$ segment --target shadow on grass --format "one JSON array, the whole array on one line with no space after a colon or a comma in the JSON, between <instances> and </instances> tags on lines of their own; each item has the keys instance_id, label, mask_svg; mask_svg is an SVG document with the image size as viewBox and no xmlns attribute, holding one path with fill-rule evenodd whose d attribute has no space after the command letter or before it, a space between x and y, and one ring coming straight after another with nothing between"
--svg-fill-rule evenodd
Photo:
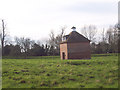
<instances>
[{"instance_id":1,"label":"shadow on grass","mask_svg":"<svg viewBox=\"0 0 120 90\"><path fill-rule=\"evenodd\" d=\"M95 57L100 57L113 56L118 56L118 53L110 53L106 54L93 54L90 56Z\"/></svg>"},{"instance_id":2,"label":"shadow on grass","mask_svg":"<svg viewBox=\"0 0 120 90\"><path fill-rule=\"evenodd\" d=\"M60 59L60 56L26 56L28 57L20 56L3 56L2 59L44 59L51 60L52 59L53 60Z\"/></svg>"},{"instance_id":3,"label":"shadow on grass","mask_svg":"<svg viewBox=\"0 0 120 90\"><path fill-rule=\"evenodd\" d=\"M60 56L25 56L27 57L23 56L2 56L2 59L45 59L49 60L47 59L52 60L50 59L54 60L59 59L60 61ZM118 56L118 53L109 53L107 54L91 54L91 57L100 57L113 56Z\"/></svg>"}]
</instances>

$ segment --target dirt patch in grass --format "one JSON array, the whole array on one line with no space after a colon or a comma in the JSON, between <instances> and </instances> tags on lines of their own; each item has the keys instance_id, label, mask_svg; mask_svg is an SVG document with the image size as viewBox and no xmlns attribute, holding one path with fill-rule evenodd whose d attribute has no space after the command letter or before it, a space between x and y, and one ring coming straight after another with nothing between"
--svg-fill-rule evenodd
<instances>
[{"instance_id":1,"label":"dirt patch in grass","mask_svg":"<svg viewBox=\"0 0 120 90\"><path fill-rule=\"evenodd\" d=\"M29 70L20 70L23 72L29 72Z\"/></svg>"}]
</instances>

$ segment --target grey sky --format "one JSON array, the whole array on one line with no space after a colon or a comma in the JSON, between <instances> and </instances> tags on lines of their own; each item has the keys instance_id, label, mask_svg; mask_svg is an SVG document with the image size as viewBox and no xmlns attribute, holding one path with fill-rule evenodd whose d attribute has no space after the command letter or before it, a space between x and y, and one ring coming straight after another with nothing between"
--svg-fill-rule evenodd
<instances>
[{"instance_id":1,"label":"grey sky","mask_svg":"<svg viewBox=\"0 0 120 90\"><path fill-rule=\"evenodd\" d=\"M91 25L89 24L96 25L99 29L99 30L103 28L107 28L110 26L108 25L113 25L117 23L117 10L118 0L58 0L60 1L56 0L1 0L0 3L0 19L4 19L5 20L7 24L7 28L10 33L10 34L12 37L16 36L20 37L22 36L29 37L33 39L39 40L46 38L48 38L48 35L51 30L54 30L56 34L57 33L60 31L61 26L67 26L66 33L72 32L71 31L71 29L70 29L73 25L77 27L77 31L79 32L81 28L85 25Z\"/></svg>"}]
</instances>

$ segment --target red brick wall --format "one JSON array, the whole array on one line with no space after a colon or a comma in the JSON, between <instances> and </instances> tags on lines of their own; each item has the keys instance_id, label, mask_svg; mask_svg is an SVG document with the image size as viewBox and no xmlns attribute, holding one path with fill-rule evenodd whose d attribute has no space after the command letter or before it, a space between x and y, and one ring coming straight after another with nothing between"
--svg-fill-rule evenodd
<instances>
[{"instance_id":1,"label":"red brick wall","mask_svg":"<svg viewBox=\"0 0 120 90\"><path fill-rule=\"evenodd\" d=\"M68 59L68 55L67 48L67 43L62 43L64 44L60 44L60 53L61 59L63 59L62 56L63 58L62 53L63 51L65 54L65 59Z\"/></svg>"},{"instance_id":2,"label":"red brick wall","mask_svg":"<svg viewBox=\"0 0 120 90\"><path fill-rule=\"evenodd\" d=\"M68 59L90 59L91 57L90 50L90 46L89 42L83 42L79 43L68 43Z\"/></svg>"}]
</instances>

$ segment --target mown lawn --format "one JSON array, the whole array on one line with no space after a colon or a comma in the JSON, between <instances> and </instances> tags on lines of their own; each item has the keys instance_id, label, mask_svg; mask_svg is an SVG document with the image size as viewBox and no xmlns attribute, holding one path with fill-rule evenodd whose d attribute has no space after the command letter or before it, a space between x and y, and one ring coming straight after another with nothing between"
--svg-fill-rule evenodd
<instances>
[{"instance_id":1,"label":"mown lawn","mask_svg":"<svg viewBox=\"0 0 120 90\"><path fill-rule=\"evenodd\" d=\"M60 60L60 57L56 56L57 57L34 57L34 59L3 59L2 62L2 88L47 88L45 87L50 88L118 88L118 56L115 54L112 54L108 55L93 55L91 60Z\"/></svg>"}]
</instances>

